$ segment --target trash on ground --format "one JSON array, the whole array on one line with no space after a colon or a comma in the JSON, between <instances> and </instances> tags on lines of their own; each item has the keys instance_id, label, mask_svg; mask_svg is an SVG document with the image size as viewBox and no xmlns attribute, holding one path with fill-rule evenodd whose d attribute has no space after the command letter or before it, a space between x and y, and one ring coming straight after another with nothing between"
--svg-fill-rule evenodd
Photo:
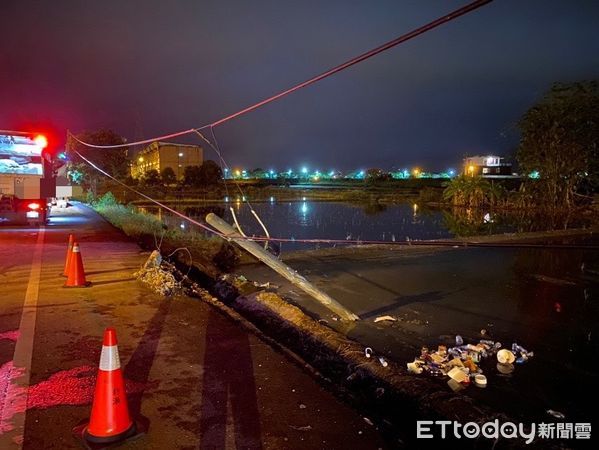
<instances>
[{"instance_id":1,"label":"trash on ground","mask_svg":"<svg viewBox=\"0 0 599 450\"><path fill-rule=\"evenodd\" d=\"M555 410L550 409L546 411L549 415L558 419L565 419L565 415L564 414L560 412Z\"/></svg>"},{"instance_id":2,"label":"trash on ground","mask_svg":"<svg viewBox=\"0 0 599 450\"><path fill-rule=\"evenodd\" d=\"M372 348L368 347L364 349L364 351L366 358L370 358L373 354L373 352Z\"/></svg>"},{"instance_id":3,"label":"trash on ground","mask_svg":"<svg viewBox=\"0 0 599 450\"><path fill-rule=\"evenodd\" d=\"M312 429L313 428L309 425L305 426L299 426L289 425L289 427L295 430L300 431L311 431Z\"/></svg>"},{"instance_id":4,"label":"trash on ground","mask_svg":"<svg viewBox=\"0 0 599 450\"><path fill-rule=\"evenodd\" d=\"M514 353L513 354L510 350L504 349L502 349L498 351L497 355L497 359L499 363L504 364L510 364L514 363L515 359L516 359Z\"/></svg>"},{"instance_id":5,"label":"trash on ground","mask_svg":"<svg viewBox=\"0 0 599 450\"><path fill-rule=\"evenodd\" d=\"M182 288L180 283L176 279L172 272L175 268L161 258L160 251L154 250L139 271L136 272L132 275L149 286L154 291L163 296L171 296L181 292Z\"/></svg>"},{"instance_id":6,"label":"trash on ground","mask_svg":"<svg viewBox=\"0 0 599 450\"><path fill-rule=\"evenodd\" d=\"M387 367L388 366L388 362L382 357L379 357L378 359L380 363L383 367Z\"/></svg>"},{"instance_id":7,"label":"trash on ground","mask_svg":"<svg viewBox=\"0 0 599 450\"><path fill-rule=\"evenodd\" d=\"M486 387L487 383L487 379L485 375L480 374L476 374L474 378L475 385L479 387Z\"/></svg>"},{"instance_id":8,"label":"trash on ground","mask_svg":"<svg viewBox=\"0 0 599 450\"><path fill-rule=\"evenodd\" d=\"M374 424L369 418L365 417L363 418L365 422L369 425L373 426Z\"/></svg>"},{"instance_id":9,"label":"trash on ground","mask_svg":"<svg viewBox=\"0 0 599 450\"><path fill-rule=\"evenodd\" d=\"M535 355L532 351L528 351L517 343L512 344L511 349L503 348L501 343L488 339L482 339L476 344L465 344L461 335L455 336L456 346L449 348L445 345L438 345L437 349L432 351L426 346L421 348L421 354L411 362L407 363L407 372L418 375L424 373L433 376L449 376L448 385L454 392L458 391L471 384L481 387L487 387L488 380L480 366L484 361L495 354L497 361L497 371L505 377L514 371L514 363L522 364ZM481 335L486 336L487 332L481 329Z\"/></svg>"},{"instance_id":10,"label":"trash on ground","mask_svg":"<svg viewBox=\"0 0 599 450\"><path fill-rule=\"evenodd\" d=\"M269 282L261 283L254 281L253 284L256 287L267 289L271 289L275 290L279 289L279 286Z\"/></svg>"},{"instance_id":11,"label":"trash on ground","mask_svg":"<svg viewBox=\"0 0 599 450\"><path fill-rule=\"evenodd\" d=\"M383 316L376 317L374 321L375 323L383 321L397 321L397 318L387 315Z\"/></svg>"}]
</instances>

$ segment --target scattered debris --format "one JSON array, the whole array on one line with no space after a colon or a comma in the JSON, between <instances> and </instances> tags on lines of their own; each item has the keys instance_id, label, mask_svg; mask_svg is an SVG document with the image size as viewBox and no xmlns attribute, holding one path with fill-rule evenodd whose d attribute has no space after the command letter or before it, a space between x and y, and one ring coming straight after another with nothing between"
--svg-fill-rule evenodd
<instances>
[{"instance_id":1,"label":"scattered debris","mask_svg":"<svg viewBox=\"0 0 599 450\"><path fill-rule=\"evenodd\" d=\"M388 366L388 362L382 357L377 358L383 367L387 367Z\"/></svg>"},{"instance_id":2,"label":"scattered debris","mask_svg":"<svg viewBox=\"0 0 599 450\"><path fill-rule=\"evenodd\" d=\"M472 383L479 387L486 387L488 382L487 378L479 366L486 359L495 354L498 361L497 369L500 374L509 375L514 371L514 362L521 364L533 357L534 353L525 349L516 343L512 344L511 350L502 347L502 343L486 339L481 339L478 344L465 344L461 335L455 337L456 346L449 348L445 345L438 345L437 349L432 351L427 347L422 347L420 356L416 358L413 362L407 363L407 369L409 373L416 374L426 373L432 376L445 376L449 377L447 384L455 392L468 386Z\"/></svg>"},{"instance_id":3,"label":"scattered debris","mask_svg":"<svg viewBox=\"0 0 599 450\"><path fill-rule=\"evenodd\" d=\"M289 427L295 430L300 431L311 431L312 429L313 428L309 425L303 426L299 426L289 425Z\"/></svg>"},{"instance_id":4,"label":"scattered debris","mask_svg":"<svg viewBox=\"0 0 599 450\"><path fill-rule=\"evenodd\" d=\"M305 409L308 407L304 404L299 404L299 408L301 409Z\"/></svg>"},{"instance_id":5,"label":"scattered debris","mask_svg":"<svg viewBox=\"0 0 599 450\"><path fill-rule=\"evenodd\" d=\"M393 321L393 322L397 321L397 318L387 315L383 316L376 317L374 321L375 323L383 321Z\"/></svg>"},{"instance_id":6,"label":"scattered debris","mask_svg":"<svg viewBox=\"0 0 599 450\"><path fill-rule=\"evenodd\" d=\"M560 412L555 410L550 409L546 411L547 413L548 414L558 419L565 419L565 415L564 414Z\"/></svg>"},{"instance_id":7,"label":"scattered debris","mask_svg":"<svg viewBox=\"0 0 599 450\"><path fill-rule=\"evenodd\" d=\"M254 281L253 284L256 287L275 290L279 289L279 286L269 282L261 283Z\"/></svg>"},{"instance_id":8,"label":"scattered debris","mask_svg":"<svg viewBox=\"0 0 599 450\"><path fill-rule=\"evenodd\" d=\"M373 352L372 348L368 347L367 346L364 351L366 358L371 358L372 354L373 356Z\"/></svg>"},{"instance_id":9,"label":"scattered debris","mask_svg":"<svg viewBox=\"0 0 599 450\"><path fill-rule=\"evenodd\" d=\"M374 424L369 418L365 417L363 418L366 423L371 426L374 426Z\"/></svg>"},{"instance_id":10,"label":"scattered debris","mask_svg":"<svg viewBox=\"0 0 599 450\"><path fill-rule=\"evenodd\" d=\"M476 374L474 378L475 385L479 387L486 387L487 385L487 379L485 375L480 374Z\"/></svg>"},{"instance_id":11,"label":"scattered debris","mask_svg":"<svg viewBox=\"0 0 599 450\"><path fill-rule=\"evenodd\" d=\"M510 350L504 349L502 349L498 351L497 355L497 359L499 363L504 364L510 364L514 363L515 359L516 359L514 353L513 354Z\"/></svg>"},{"instance_id":12,"label":"scattered debris","mask_svg":"<svg viewBox=\"0 0 599 450\"><path fill-rule=\"evenodd\" d=\"M181 292L182 290L181 284L178 282L173 274L174 267L163 260L159 252L154 250L139 271L135 272L134 276L144 283L148 284L151 289L163 296L171 296Z\"/></svg>"}]
</instances>

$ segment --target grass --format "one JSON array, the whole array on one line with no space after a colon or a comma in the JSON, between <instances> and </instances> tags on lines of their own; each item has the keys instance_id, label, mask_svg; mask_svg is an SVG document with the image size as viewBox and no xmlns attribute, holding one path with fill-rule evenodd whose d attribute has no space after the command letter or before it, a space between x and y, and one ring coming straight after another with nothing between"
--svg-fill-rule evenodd
<instances>
[{"instance_id":1,"label":"grass","mask_svg":"<svg viewBox=\"0 0 599 450\"><path fill-rule=\"evenodd\" d=\"M162 255L168 255L177 249L184 248L188 250L194 263L200 265L205 272L213 276L233 270L240 260L248 258L242 256L238 250L218 236L209 237L197 232L180 230L179 228L169 227L155 216L137 211L131 206L120 204L110 192L97 199L88 201L90 205L111 224L133 239L137 240L141 246L147 249L155 249L158 245ZM184 257L188 252L180 252Z\"/></svg>"}]
</instances>

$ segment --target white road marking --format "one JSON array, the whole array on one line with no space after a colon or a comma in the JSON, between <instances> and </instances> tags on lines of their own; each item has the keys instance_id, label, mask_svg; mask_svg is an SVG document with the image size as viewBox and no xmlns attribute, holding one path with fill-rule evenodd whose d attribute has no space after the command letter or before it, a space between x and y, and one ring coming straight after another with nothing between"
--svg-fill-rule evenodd
<instances>
[{"instance_id":1,"label":"white road marking","mask_svg":"<svg viewBox=\"0 0 599 450\"><path fill-rule=\"evenodd\" d=\"M32 356L37 311L45 228L40 226L33 255L30 275L26 292L19 329L19 336L16 342L13 359L13 366L11 371L5 398L5 404L1 411L0 424L0 433L5 430L4 434L0 434L0 448L22 448L27 407L28 389L30 380Z\"/></svg>"}]
</instances>

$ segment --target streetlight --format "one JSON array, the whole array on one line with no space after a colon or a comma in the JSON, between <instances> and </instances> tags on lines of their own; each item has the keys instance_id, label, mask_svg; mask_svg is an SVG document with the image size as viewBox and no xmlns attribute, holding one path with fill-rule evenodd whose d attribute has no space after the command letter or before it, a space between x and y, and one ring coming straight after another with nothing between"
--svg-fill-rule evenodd
<instances>
[{"instance_id":1,"label":"streetlight","mask_svg":"<svg viewBox=\"0 0 599 450\"><path fill-rule=\"evenodd\" d=\"M419 168L415 168L413 171L413 173L414 177L418 178L421 172Z\"/></svg>"}]
</instances>

